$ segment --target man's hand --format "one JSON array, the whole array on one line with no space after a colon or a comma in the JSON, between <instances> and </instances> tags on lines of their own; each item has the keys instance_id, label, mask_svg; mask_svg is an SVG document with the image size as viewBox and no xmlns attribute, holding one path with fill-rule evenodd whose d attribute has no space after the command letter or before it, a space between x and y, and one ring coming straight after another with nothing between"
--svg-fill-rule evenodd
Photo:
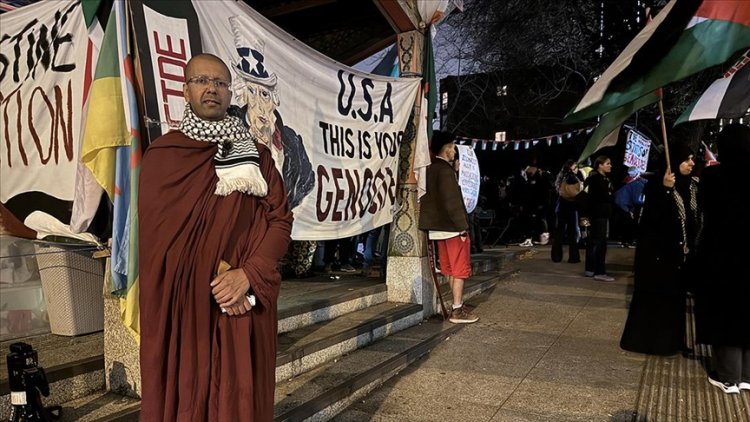
<instances>
[{"instance_id":1,"label":"man's hand","mask_svg":"<svg viewBox=\"0 0 750 422\"><path fill-rule=\"evenodd\" d=\"M244 300L241 300L237 303L233 305L223 308L228 315L236 316L243 315L251 310L252 307L247 297L244 297Z\"/></svg>"},{"instance_id":2,"label":"man's hand","mask_svg":"<svg viewBox=\"0 0 750 422\"><path fill-rule=\"evenodd\" d=\"M230 310L239 310L235 305L244 306L246 302L249 310L249 305L245 296L246 293L250 287L250 283L242 269L232 269L216 277L210 284L215 299L219 306L226 309L231 316Z\"/></svg>"}]
</instances>

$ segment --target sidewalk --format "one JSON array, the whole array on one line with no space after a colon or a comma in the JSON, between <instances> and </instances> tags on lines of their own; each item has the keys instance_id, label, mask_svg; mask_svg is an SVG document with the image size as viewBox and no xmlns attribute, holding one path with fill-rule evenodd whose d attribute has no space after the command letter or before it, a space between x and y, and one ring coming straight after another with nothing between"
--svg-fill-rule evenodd
<instances>
[{"instance_id":1,"label":"sidewalk","mask_svg":"<svg viewBox=\"0 0 750 422\"><path fill-rule=\"evenodd\" d=\"M619 349L619 339L627 314L627 304L632 286L632 261L634 249L610 247L608 253L608 272L616 278L615 282L599 282L583 276L583 264L551 263L548 247L534 247L536 253L519 263L520 274L497 286L494 291L469 301L481 319L478 323L465 326L424 358L336 417L335 421L585 421L750 421L750 393L728 396L707 384L702 366L706 352L698 347L698 356L659 358L626 352Z\"/></svg>"}]
</instances>

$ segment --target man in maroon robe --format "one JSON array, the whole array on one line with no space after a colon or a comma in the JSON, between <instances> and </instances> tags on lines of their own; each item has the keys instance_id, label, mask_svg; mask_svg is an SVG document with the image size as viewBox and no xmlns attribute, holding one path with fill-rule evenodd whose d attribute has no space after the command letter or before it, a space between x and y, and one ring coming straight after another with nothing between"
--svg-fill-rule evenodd
<instances>
[{"instance_id":1,"label":"man in maroon robe","mask_svg":"<svg viewBox=\"0 0 750 422\"><path fill-rule=\"evenodd\" d=\"M192 58L186 67L184 95L188 104L180 128L155 140L145 152L141 167L139 196L141 357L142 396L141 421L269 421L273 419L277 330L277 301L281 279L277 265L286 252L290 238L292 218L282 180L266 147L256 143L239 120L226 114L231 98L231 75L226 65L216 56L201 54ZM225 261L233 269L219 274L220 261Z\"/></svg>"}]
</instances>

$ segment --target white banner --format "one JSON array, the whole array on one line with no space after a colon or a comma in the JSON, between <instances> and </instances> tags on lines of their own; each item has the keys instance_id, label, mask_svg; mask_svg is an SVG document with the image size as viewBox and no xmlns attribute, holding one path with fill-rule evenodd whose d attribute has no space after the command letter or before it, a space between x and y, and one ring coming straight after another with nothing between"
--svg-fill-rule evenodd
<instances>
[{"instance_id":1,"label":"white banner","mask_svg":"<svg viewBox=\"0 0 750 422\"><path fill-rule=\"evenodd\" d=\"M624 161L624 165L628 167L633 167L639 169L641 173L645 172L647 168L650 145L650 140L635 130L631 129L628 133Z\"/></svg>"},{"instance_id":2,"label":"white banner","mask_svg":"<svg viewBox=\"0 0 750 422\"><path fill-rule=\"evenodd\" d=\"M478 201L480 186L480 171L478 161L475 152L471 147L457 144L459 160L459 184L461 188L467 213L471 213L476 207Z\"/></svg>"},{"instance_id":3,"label":"white banner","mask_svg":"<svg viewBox=\"0 0 750 422\"><path fill-rule=\"evenodd\" d=\"M35 204L48 196L52 200L69 201L73 199L77 164L80 150L80 133L88 36L80 1L69 0L42 2L0 15L0 118L2 129L0 133L0 201L7 204L9 200L29 202L20 195L30 193Z\"/></svg>"},{"instance_id":4,"label":"white banner","mask_svg":"<svg viewBox=\"0 0 750 422\"><path fill-rule=\"evenodd\" d=\"M419 85L419 79L396 79L363 73L341 64L311 49L277 27L242 2L220 2L192 1L192 11L189 3L175 3L173 8L158 10L158 3L145 2L141 5L134 1L135 25L142 19L144 28L135 27L140 39L161 40L160 48L150 47L151 63L144 72L144 78L153 76L154 82L145 84L157 90L176 91L168 85L183 81L174 78L177 69L167 70L156 59L167 54L176 67L200 51L215 54L226 62L232 72L234 95L233 102L255 136L268 145L285 182L295 219L292 234L294 240L320 240L350 237L390 222L395 208L398 156L405 129ZM147 114L150 119L174 123L175 116L181 116L184 102L168 102L168 107L150 107L147 100ZM193 40L191 19L197 20L200 32L200 44Z\"/></svg>"}]
</instances>

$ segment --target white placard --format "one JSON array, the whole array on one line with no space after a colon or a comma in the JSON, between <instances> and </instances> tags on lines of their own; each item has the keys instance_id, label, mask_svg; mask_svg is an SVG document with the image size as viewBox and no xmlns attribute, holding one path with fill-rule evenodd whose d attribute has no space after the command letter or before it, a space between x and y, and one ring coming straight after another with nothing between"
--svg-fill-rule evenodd
<instances>
[{"instance_id":1,"label":"white placard","mask_svg":"<svg viewBox=\"0 0 750 422\"><path fill-rule=\"evenodd\" d=\"M635 130L631 129L628 133L627 141L624 160L624 165L628 167L633 167L639 169L641 173L645 172L647 168L648 159L650 147L650 140Z\"/></svg>"},{"instance_id":2,"label":"white placard","mask_svg":"<svg viewBox=\"0 0 750 422\"><path fill-rule=\"evenodd\" d=\"M478 201L481 180L478 161L474 151L471 147L462 145L457 145L459 156L459 184L461 188L467 212L470 213L475 209Z\"/></svg>"}]
</instances>

